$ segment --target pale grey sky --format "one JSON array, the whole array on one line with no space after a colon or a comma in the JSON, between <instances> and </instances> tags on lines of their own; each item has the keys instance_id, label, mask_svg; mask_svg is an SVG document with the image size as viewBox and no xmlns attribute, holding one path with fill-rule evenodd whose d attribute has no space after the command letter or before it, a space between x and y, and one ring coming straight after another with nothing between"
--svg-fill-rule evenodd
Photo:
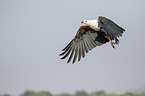
<instances>
[{"instance_id":1,"label":"pale grey sky","mask_svg":"<svg viewBox=\"0 0 145 96\"><path fill-rule=\"evenodd\" d=\"M88 92L99 90L103 90L107 92L111 92L120 93L135 90L144 87L145 83L145 38L145 0L0 0L0 94L8 93L9 94L17 95L23 92L28 89L33 91L46 90L51 92L55 94L63 92L74 92L77 90L85 90ZM59 53L61 53L61 49L65 47L71 40L75 36L76 32L81 24L80 22L85 19L94 19L101 15L102 15L112 19L115 22L127 30L121 39L120 37L120 45L113 49L109 43L102 46L96 48L87 54L85 58L73 65L71 64L66 64L66 60L60 60Z\"/></svg>"}]
</instances>

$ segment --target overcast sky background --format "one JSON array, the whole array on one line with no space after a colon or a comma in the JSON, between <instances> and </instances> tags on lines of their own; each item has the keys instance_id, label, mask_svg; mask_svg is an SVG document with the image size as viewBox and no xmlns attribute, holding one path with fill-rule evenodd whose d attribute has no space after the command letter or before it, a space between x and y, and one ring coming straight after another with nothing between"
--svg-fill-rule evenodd
<instances>
[{"instance_id":1,"label":"overcast sky background","mask_svg":"<svg viewBox=\"0 0 145 96\"><path fill-rule=\"evenodd\" d=\"M140 90L144 88L145 82L145 14L145 0L0 0L0 94L9 93L7 94L17 95L24 92L26 89L36 91L44 90L49 91L54 94L65 92L73 93L77 90L86 90L87 92L91 92L99 90L103 90L109 92L122 93L128 91ZM82 59L81 61L74 64L67 64L65 60L60 60L59 53L61 53L61 49L65 47L72 39L75 35L78 29L81 25L81 21L85 19L94 19L101 15L108 17L121 26L127 30L120 39L120 45L116 46L116 49L113 49L109 43L94 49L86 55L85 59Z\"/></svg>"}]
</instances>

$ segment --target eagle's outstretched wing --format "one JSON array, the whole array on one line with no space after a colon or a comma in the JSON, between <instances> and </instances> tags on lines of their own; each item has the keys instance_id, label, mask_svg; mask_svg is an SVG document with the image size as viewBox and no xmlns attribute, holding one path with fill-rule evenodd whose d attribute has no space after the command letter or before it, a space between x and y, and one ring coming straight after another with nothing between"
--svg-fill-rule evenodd
<instances>
[{"instance_id":1,"label":"eagle's outstretched wing","mask_svg":"<svg viewBox=\"0 0 145 96\"><path fill-rule=\"evenodd\" d=\"M60 55L60 56L64 56L60 59L64 59L69 56L69 58L67 62L68 63L70 62L73 57L73 64L76 60L78 56L78 61L80 61L82 56L83 58L85 57L85 53L88 53L89 51L90 50L97 46L99 46L103 44L104 44L109 41L108 39L104 37L105 35L105 33L98 31L96 31L92 29L88 26L81 26L78 31L76 35L73 39L62 51L63 51Z\"/></svg>"},{"instance_id":2,"label":"eagle's outstretched wing","mask_svg":"<svg viewBox=\"0 0 145 96\"><path fill-rule=\"evenodd\" d=\"M102 32L103 32L108 36L109 36L111 40L114 40L114 38L117 44L118 42L120 41L116 38L123 35L121 34L126 30L124 29L123 28L119 26L111 20L106 18L102 16L99 16L98 19L99 23L98 21L99 25L98 26Z\"/></svg>"}]
</instances>

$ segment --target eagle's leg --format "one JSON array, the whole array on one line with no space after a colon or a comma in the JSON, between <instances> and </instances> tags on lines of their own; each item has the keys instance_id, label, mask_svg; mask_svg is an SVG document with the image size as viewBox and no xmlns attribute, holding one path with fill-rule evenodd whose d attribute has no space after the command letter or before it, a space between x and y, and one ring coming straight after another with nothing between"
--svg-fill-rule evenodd
<instances>
[{"instance_id":1,"label":"eagle's leg","mask_svg":"<svg viewBox=\"0 0 145 96\"><path fill-rule=\"evenodd\" d=\"M107 38L110 42L112 47L115 48L114 44L116 43L112 42L109 36L105 36L105 38Z\"/></svg>"}]
</instances>

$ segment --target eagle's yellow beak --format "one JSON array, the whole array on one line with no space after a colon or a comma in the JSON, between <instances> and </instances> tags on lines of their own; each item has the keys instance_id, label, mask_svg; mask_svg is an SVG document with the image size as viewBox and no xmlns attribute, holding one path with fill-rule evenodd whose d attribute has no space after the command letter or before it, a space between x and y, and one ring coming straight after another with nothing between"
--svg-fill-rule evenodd
<instances>
[{"instance_id":1,"label":"eagle's yellow beak","mask_svg":"<svg viewBox=\"0 0 145 96\"><path fill-rule=\"evenodd\" d=\"M85 24L87 22L88 21L84 21L80 22Z\"/></svg>"}]
</instances>

